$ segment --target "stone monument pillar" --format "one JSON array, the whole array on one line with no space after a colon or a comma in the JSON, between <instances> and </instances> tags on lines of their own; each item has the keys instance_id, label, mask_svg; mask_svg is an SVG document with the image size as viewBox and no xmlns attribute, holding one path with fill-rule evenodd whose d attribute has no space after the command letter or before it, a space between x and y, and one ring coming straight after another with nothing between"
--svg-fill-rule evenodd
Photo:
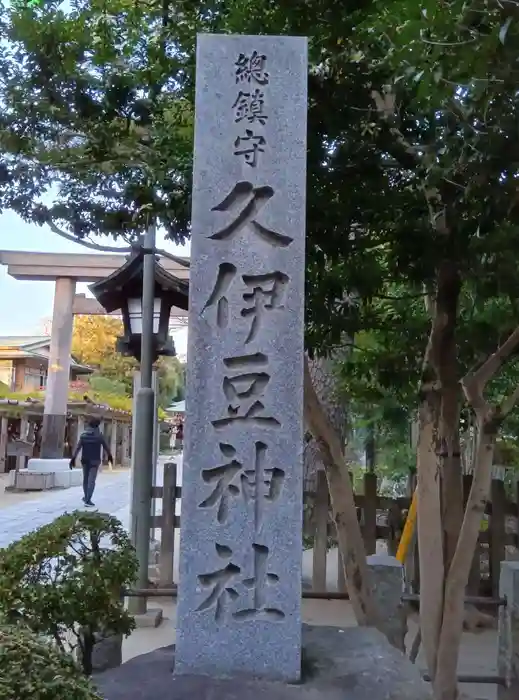
<instances>
[{"instance_id":1,"label":"stone monument pillar","mask_svg":"<svg viewBox=\"0 0 519 700\"><path fill-rule=\"evenodd\" d=\"M307 78L307 42L305 38L257 36L198 35L196 101L185 451L182 490L182 515L175 674L244 675L297 682L301 668L301 601L303 434L303 356Z\"/></svg>"},{"instance_id":2,"label":"stone monument pillar","mask_svg":"<svg viewBox=\"0 0 519 700\"><path fill-rule=\"evenodd\" d=\"M44 412L42 429L41 458L46 459L59 459L63 457L70 372L70 362L73 326L73 306L76 283L74 279L66 278L57 278L55 284L55 291L51 333L49 367L45 397Z\"/></svg>"}]
</instances>

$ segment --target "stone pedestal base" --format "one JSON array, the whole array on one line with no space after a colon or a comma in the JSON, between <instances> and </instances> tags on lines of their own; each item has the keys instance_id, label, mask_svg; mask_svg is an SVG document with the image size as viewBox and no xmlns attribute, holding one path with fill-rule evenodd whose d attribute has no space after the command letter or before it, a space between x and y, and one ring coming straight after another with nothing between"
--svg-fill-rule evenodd
<instances>
[{"instance_id":1,"label":"stone pedestal base","mask_svg":"<svg viewBox=\"0 0 519 700\"><path fill-rule=\"evenodd\" d=\"M296 685L273 683L241 677L225 678L214 678L207 676L174 676L174 647L166 647L135 658L116 669L94 676L94 681L105 700L219 700L432 700L430 687L421 680L418 669L400 652L393 647L379 631L368 628L354 628L316 627L303 625L303 683Z\"/></svg>"},{"instance_id":2,"label":"stone pedestal base","mask_svg":"<svg viewBox=\"0 0 519 700\"><path fill-rule=\"evenodd\" d=\"M29 471L25 469L18 472L12 471L8 473L8 482L6 486L6 490L11 491L38 491L49 490L55 487L54 472L43 472Z\"/></svg>"},{"instance_id":3,"label":"stone pedestal base","mask_svg":"<svg viewBox=\"0 0 519 700\"><path fill-rule=\"evenodd\" d=\"M41 472L66 472L70 471L70 460L61 458L52 459L34 458L28 459L27 470Z\"/></svg>"},{"instance_id":4,"label":"stone pedestal base","mask_svg":"<svg viewBox=\"0 0 519 700\"><path fill-rule=\"evenodd\" d=\"M69 488L73 486L81 486L83 477L81 469L69 469L69 460L63 459L30 459L28 463L28 468L17 472L13 471L9 472L8 478L7 489L25 491L31 490L36 491L49 490L55 488Z\"/></svg>"},{"instance_id":5,"label":"stone pedestal base","mask_svg":"<svg viewBox=\"0 0 519 700\"><path fill-rule=\"evenodd\" d=\"M142 614L138 614L134 616L137 629L144 628L157 628L161 624L163 617L163 610L160 608L149 608L146 612Z\"/></svg>"}]
</instances>

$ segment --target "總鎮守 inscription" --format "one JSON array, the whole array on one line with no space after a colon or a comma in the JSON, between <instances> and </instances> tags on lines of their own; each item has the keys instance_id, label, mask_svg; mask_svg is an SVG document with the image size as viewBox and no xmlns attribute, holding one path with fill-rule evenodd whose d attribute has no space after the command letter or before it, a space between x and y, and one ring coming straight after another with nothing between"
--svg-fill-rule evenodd
<instances>
[{"instance_id":1,"label":"\u7e3d\u93ae\u5b88 inscription","mask_svg":"<svg viewBox=\"0 0 519 700\"><path fill-rule=\"evenodd\" d=\"M265 86L269 85L269 74L266 70L267 56L254 50L250 55L240 53L235 63L235 83L240 84L246 84L251 86L248 91L240 90L232 106L235 124L246 120L251 124L255 123L259 126L264 126L269 116L265 112L265 91L258 88L253 89L253 85ZM250 128L246 128L244 134L237 135L234 141L234 156L243 156L246 164L254 168L258 165L260 154L264 153L267 145L267 141L263 133L257 132Z\"/></svg>"}]
</instances>

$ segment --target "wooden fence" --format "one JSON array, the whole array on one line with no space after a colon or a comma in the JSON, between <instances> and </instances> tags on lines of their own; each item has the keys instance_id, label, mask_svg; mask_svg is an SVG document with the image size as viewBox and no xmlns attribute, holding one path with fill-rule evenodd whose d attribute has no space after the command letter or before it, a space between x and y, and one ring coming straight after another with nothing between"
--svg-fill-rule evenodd
<instances>
[{"instance_id":1,"label":"wooden fence","mask_svg":"<svg viewBox=\"0 0 519 700\"><path fill-rule=\"evenodd\" d=\"M515 502L507 499L503 480L492 480L490 499L486 509L487 520L482 524L477 551L473 562L468 591L469 595L481 595L498 596L499 584L500 562L506 559L506 546L519 547L519 520L518 516L519 484L517 485ZM364 473L363 494L356 494L357 513L363 534L367 555L377 552L377 542L383 541L388 554L395 555L411 497L393 499L379 495L376 474ZM318 472L315 491L305 494L305 505L311 504L311 514L305 525L305 546L312 548L312 577L311 590L318 595L327 592L327 564L329 560L329 550L335 541L335 527L332 520L327 483L323 472ZM181 498L181 489L177 484L176 464L168 462L164 469L164 485L152 487L152 497L162 500L162 514L153 517L152 528L161 530L159 559L159 588L165 588L173 584L174 537L176 528L180 528L180 517L175 515L176 501ZM406 565L407 578L415 592L419 591L418 549L415 543ZM336 590L344 593L345 587L342 566L339 565ZM466 500L472 481L472 476L464 476L464 492Z\"/></svg>"}]
</instances>

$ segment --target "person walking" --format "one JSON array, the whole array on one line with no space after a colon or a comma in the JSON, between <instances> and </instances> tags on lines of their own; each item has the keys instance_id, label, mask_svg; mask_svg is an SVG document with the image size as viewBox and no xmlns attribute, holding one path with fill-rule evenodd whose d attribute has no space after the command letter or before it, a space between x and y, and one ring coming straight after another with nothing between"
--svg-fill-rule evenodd
<instances>
[{"instance_id":1,"label":"person walking","mask_svg":"<svg viewBox=\"0 0 519 700\"><path fill-rule=\"evenodd\" d=\"M103 450L107 455L109 464L113 466L113 457L107 444L103 434L100 430L100 419L93 418L89 421L87 429L80 436L70 462L70 469L74 468L77 456L81 450L81 460L83 472L83 486L84 496L82 500L86 506L91 507L95 505L92 501L92 497L94 491L99 467L102 461L102 454Z\"/></svg>"}]
</instances>

